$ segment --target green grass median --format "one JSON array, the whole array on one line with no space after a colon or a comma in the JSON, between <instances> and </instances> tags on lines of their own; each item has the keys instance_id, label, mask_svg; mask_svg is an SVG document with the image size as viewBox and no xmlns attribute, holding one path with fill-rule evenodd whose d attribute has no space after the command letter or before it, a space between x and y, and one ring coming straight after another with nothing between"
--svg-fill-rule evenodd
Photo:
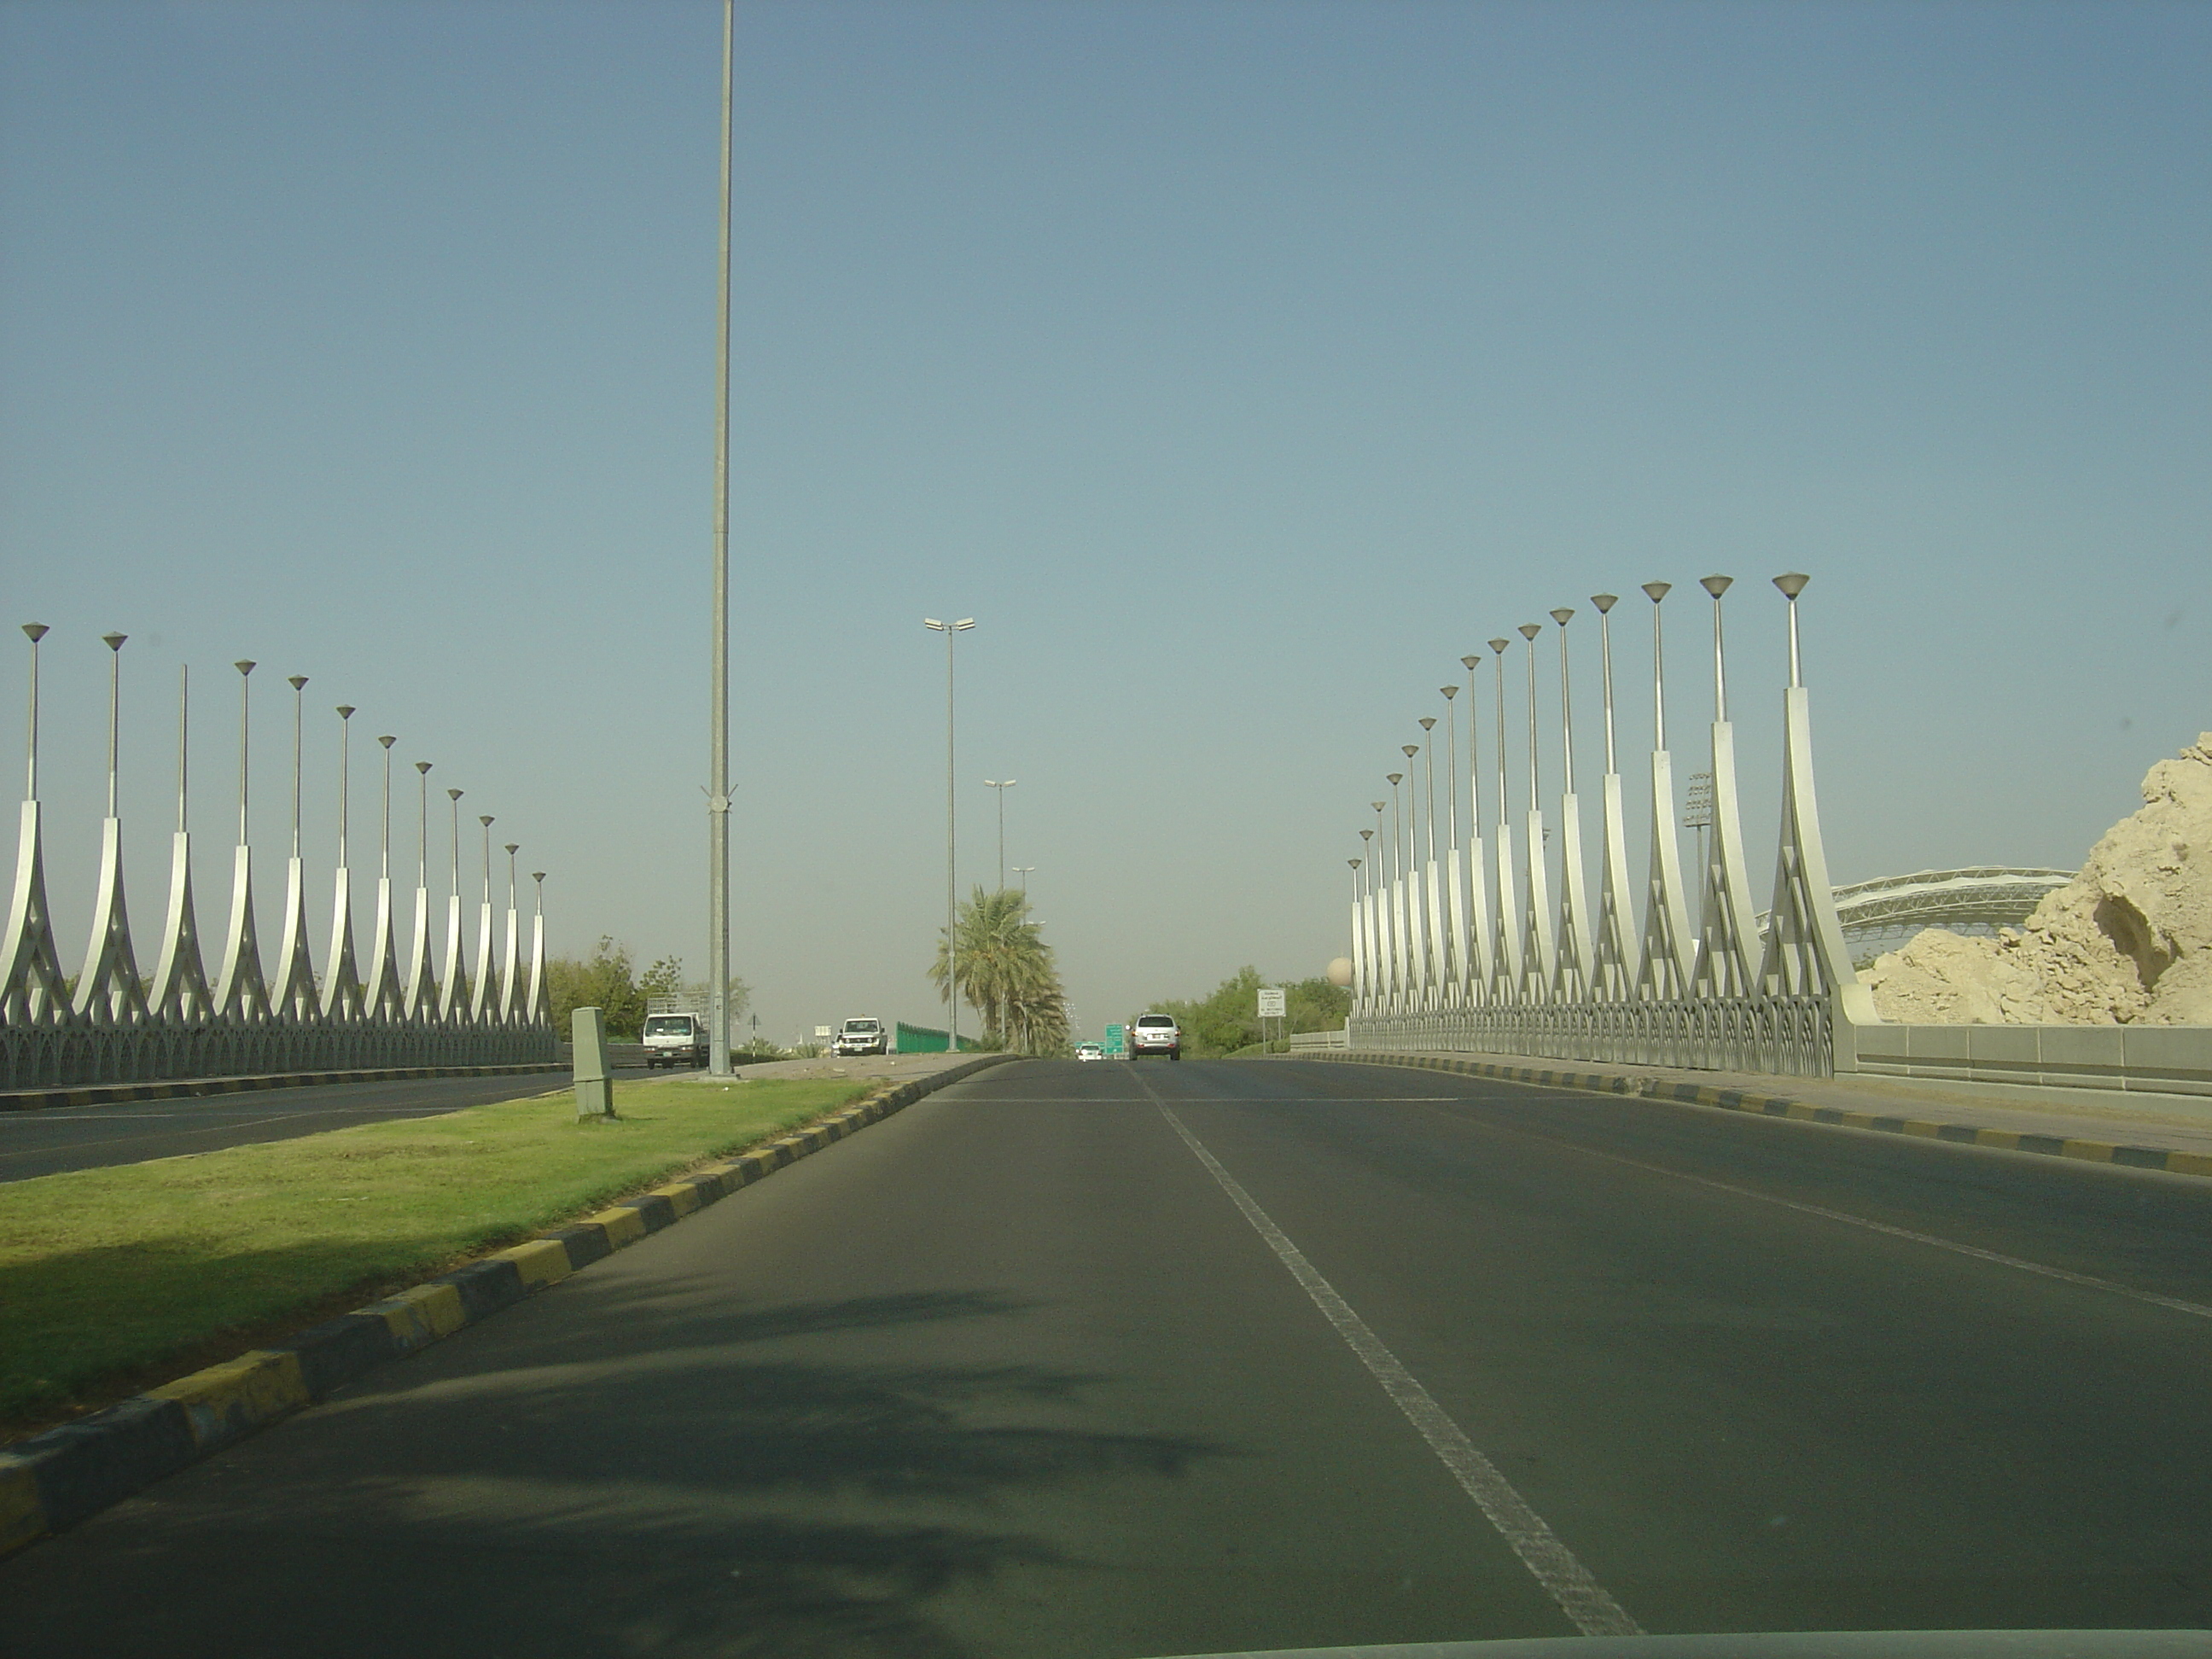
<instances>
[{"instance_id":1,"label":"green grass median","mask_svg":"<svg viewBox=\"0 0 2212 1659\"><path fill-rule=\"evenodd\" d=\"M521 1100L148 1163L58 1174L0 1185L0 1436L20 1432L161 1380L162 1369L187 1370L442 1271L463 1259L522 1238L692 1165L771 1137L867 1092L851 1079L617 1085L617 1121L577 1122L571 1096Z\"/></svg>"}]
</instances>

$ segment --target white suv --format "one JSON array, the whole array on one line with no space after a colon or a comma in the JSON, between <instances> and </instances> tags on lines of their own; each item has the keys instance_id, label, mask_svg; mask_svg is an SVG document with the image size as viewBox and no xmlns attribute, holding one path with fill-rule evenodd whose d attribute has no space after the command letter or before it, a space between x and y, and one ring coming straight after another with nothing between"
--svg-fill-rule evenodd
<instances>
[{"instance_id":1,"label":"white suv","mask_svg":"<svg viewBox=\"0 0 2212 1659\"><path fill-rule=\"evenodd\" d=\"M889 1034L878 1020L868 1018L855 1018L844 1020L833 1042L832 1048L834 1055L887 1054L889 1051Z\"/></svg>"},{"instance_id":2,"label":"white suv","mask_svg":"<svg viewBox=\"0 0 2212 1659\"><path fill-rule=\"evenodd\" d=\"M1181 1058L1181 1031L1174 1018L1164 1014L1147 1013L1139 1017L1128 1031L1129 1056L1133 1060L1147 1054L1164 1054L1171 1060L1179 1061Z\"/></svg>"}]
</instances>

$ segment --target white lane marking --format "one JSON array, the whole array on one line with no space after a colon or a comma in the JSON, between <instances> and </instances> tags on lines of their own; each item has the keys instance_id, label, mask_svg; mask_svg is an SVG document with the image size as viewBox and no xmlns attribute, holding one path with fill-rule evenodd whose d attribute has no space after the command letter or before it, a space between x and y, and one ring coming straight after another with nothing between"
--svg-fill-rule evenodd
<instances>
[{"instance_id":1,"label":"white lane marking","mask_svg":"<svg viewBox=\"0 0 2212 1659\"><path fill-rule=\"evenodd\" d=\"M1533 1140L1661 1176L1821 1218L2081 1287L2107 1292L2198 1318L2212 1319L2212 1307L1878 1221L1814 1204L1778 1197L1711 1178L1692 1175L1548 1136L1485 1123L1492 1132Z\"/></svg>"},{"instance_id":2,"label":"white lane marking","mask_svg":"<svg viewBox=\"0 0 2212 1659\"><path fill-rule=\"evenodd\" d=\"M1577 1628L1585 1636L1632 1636L1644 1633L1388 1347L1147 1083L1140 1085L1171 1126L1427 1443L1431 1450Z\"/></svg>"}]
</instances>

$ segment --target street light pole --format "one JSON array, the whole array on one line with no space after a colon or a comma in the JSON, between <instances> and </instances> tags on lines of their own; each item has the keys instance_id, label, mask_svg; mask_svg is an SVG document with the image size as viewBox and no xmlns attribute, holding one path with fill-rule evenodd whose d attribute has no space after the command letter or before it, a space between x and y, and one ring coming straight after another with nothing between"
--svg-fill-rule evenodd
<instances>
[{"instance_id":1,"label":"street light pole","mask_svg":"<svg viewBox=\"0 0 2212 1659\"><path fill-rule=\"evenodd\" d=\"M1003 891L1006 870L1005 860L1005 791L1015 786L1018 780L1009 779L1003 781L985 780L987 786L994 789L998 795L998 889Z\"/></svg>"},{"instance_id":2,"label":"street light pole","mask_svg":"<svg viewBox=\"0 0 2212 1659\"><path fill-rule=\"evenodd\" d=\"M728 587L730 343L734 0L725 0L722 54L715 476L709 810L710 843L708 974L709 1075L731 1075L727 998L730 975L729 870Z\"/></svg>"},{"instance_id":3,"label":"street light pole","mask_svg":"<svg viewBox=\"0 0 2212 1659\"><path fill-rule=\"evenodd\" d=\"M948 1052L957 1054L958 991L956 972L957 869L957 797L955 757L954 641L957 633L970 629L975 625L973 617L950 622L925 617L925 627L945 635L947 648L947 915L945 940L946 975L946 995L949 1012Z\"/></svg>"},{"instance_id":4,"label":"street light pole","mask_svg":"<svg viewBox=\"0 0 2212 1659\"><path fill-rule=\"evenodd\" d=\"M1016 873L1022 878L1020 889L1023 898L1026 898L1026 875L1034 872L1036 866L1016 866Z\"/></svg>"}]
</instances>

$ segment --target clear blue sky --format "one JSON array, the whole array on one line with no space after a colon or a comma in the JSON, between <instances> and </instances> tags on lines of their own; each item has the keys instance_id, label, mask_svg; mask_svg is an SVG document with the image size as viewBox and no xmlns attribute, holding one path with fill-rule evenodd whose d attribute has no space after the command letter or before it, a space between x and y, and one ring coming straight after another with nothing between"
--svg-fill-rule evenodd
<instances>
[{"instance_id":1,"label":"clear blue sky","mask_svg":"<svg viewBox=\"0 0 2212 1659\"><path fill-rule=\"evenodd\" d=\"M1383 770L1478 641L1601 588L1623 592L1624 773L1642 768L1649 628L1637 583L1732 572L1730 665L1753 866L1771 868L1781 605L1764 579L1802 568L1823 802L1838 879L1968 861L2076 863L2149 764L2212 725L2212 7L2133 4L831 3L740 6L734 507L737 961L774 1036L853 1012L933 1018L924 970L943 910L943 648L923 615L977 617L961 646L963 878L994 878L991 778L1014 776L1007 827L1086 1026L1211 984L1243 962L1303 975L1342 949L1346 856ZM356 843L374 848L374 733L389 730L544 869L560 949L605 933L702 966L718 9L715 3L0 3L0 575L8 622L48 622L46 783L69 964L88 921L108 629L128 631L125 805L138 928L158 925L172 813L176 667L194 671L193 823L204 915L220 914L235 787L235 657L257 658L256 845L284 852L283 673L309 673L309 854L330 862L337 702L357 704ZM1692 770L1709 690L1694 589L1668 605L1677 769ZM1588 609L1576 626L1578 714L1596 707ZM1587 721L1577 759L1591 796L1600 747ZM0 763L21 766L15 716L0 719Z\"/></svg>"}]
</instances>

